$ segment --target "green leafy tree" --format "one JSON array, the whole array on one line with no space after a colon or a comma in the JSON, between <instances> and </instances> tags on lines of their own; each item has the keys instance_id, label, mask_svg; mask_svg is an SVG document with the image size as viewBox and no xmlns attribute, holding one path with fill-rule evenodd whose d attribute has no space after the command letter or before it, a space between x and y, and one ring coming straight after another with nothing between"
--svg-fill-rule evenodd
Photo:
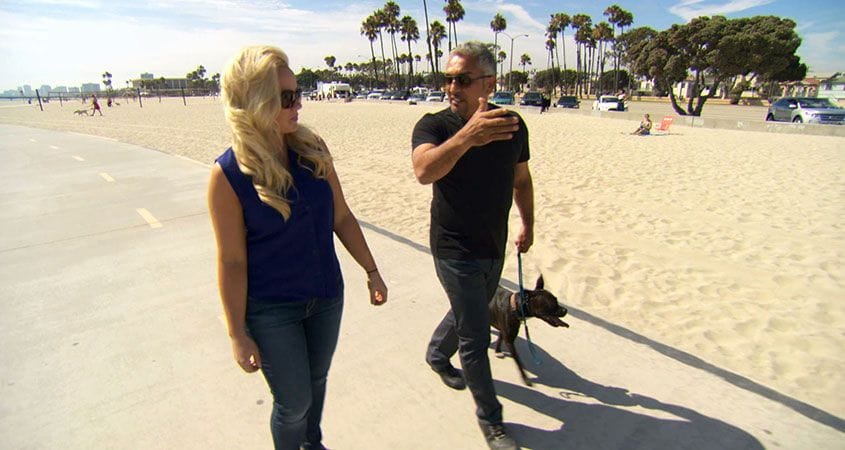
<instances>
[{"instance_id":1,"label":"green leafy tree","mask_svg":"<svg viewBox=\"0 0 845 450\"><path fill-rule=\"evenodd\" d=\"M801 76L806 73L806 67L801 64L795 52L802 41L795 32L795 24L792 20L769 16L759 16L750 18L730 19L720 16L696 18L683 25L673 25L667 30L657 33L649 29L635 29L625 35L627 44L626 57L634 74L646 77L654 81L656 87L668 92L674 109L680 115L699 116L706 101L716 95L717 88L738 77L745 81L757 77L761 80L768 81ZM683 107L672 89L674 84L684 81L691 79L687 104Z\"/></svg>"}]
</instances>

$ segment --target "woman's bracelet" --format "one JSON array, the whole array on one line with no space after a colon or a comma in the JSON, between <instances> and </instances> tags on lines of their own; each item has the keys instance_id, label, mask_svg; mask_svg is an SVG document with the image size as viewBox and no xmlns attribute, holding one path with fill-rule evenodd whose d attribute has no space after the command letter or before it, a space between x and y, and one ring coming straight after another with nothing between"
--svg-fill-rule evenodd
<instances>
[{"instance_id":1,"label":"woman's bracelet","mask_svg":"<svg viewBox=\"0 0 845 450\"><path fill-rule=\"evenodd\" d=\"M378 270L377 268L372 270L366 271L366 275L367 273L368 275L379 271Z\"/></svg>"}]
</instances>

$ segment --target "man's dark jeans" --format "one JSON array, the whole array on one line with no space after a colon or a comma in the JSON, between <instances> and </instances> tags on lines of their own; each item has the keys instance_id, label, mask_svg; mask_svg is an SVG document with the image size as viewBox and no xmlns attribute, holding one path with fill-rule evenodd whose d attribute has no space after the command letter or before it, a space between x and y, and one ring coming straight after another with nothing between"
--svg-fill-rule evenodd
<instances>
[{"instance_id":1,"label":"man's dark jeans","mask_svg":"<svg viewBox=\"0 0 845 450\"><path fill-rule=\"evenodd\" d=\"M435 330L429 344L426 361L436 370L450 366L449 360L458 350L465 379L476 403L478 421L483 425L501 424L502 420L502 407L496 397L488 356L488 348L490 344L490 322L488 304L494 293L499 282L504 259L460 260L435 258L436 273L450 301L451 308Z\"/></svg>"},{"instance_id":2,"label":"man's dark jeans","mask_svg":"<svg viewBox=\"0 0 845 450\"><path fill-rule=\"evenodd\" d=\"M322 438L320 424L325 396L327 376L338 339L343 306L343 293L336 298L292 302L272 303L248 302L246 321L249 332L259 347L262 363L262 370L274 398L271 420L271 430L276 449L298 450L301 445L312 445L318 449Z\"/></svg>"}]
</instances>

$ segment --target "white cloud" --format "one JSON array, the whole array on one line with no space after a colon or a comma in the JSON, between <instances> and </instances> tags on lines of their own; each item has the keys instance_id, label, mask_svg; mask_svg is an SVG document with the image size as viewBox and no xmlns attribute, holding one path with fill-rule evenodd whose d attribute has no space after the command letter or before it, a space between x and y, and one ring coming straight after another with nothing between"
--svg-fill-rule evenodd
<instances>
[{"instance_id":1,"label":"white cloud","mask_svg":"<svg viewBox=\"0 0 845 450\"><path fill-rule=\"evenodd\" d=\"M473 11L484 15L488 20L483 24L489 31L489 25L496 13L500 13L506 18L507 24L507 28L506 32L511 33L544 33L547 25L537 20L522 6L514 3L510 3L500 0L483 0L475 2L464 2L464 7L469 11Z\"/></svg>"},{"instance_id":2,"label":"white cloud","mask_svg":"<svg viewBox=\"0 0 845 450\"><path fill-rule=\"evenodd\" d=\"M681 2L669 8L670 12L688 21L694 18L702 16L724 15L743 11L752 8L769 4L774 0L734 0L716 3L703 0L682 0Z\"/></svg>"},{"instance_id":3,"label":"white cloud","mask_svg":"<svg viewBox=\"0 0 845 450\"><path fill-rule=\"evenodd\" d=\"M843 34L839 31L830 31L826 32L810 33L802 35L802 43L797 52L801 57L803 62L808 65L808 72L819 75L830 75L836 72L845 70L843 66L843 61L845 61L845 42L843 42Z\"/></svg>"}]
</instances>

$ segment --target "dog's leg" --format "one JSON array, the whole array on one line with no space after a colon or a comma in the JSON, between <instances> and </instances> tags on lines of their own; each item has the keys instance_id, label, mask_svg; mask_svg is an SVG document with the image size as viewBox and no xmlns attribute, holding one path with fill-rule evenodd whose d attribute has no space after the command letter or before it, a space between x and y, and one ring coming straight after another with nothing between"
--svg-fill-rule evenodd
<instances>
[{"instance_id":1,"label":"dog's leg","mask_svg":"<svg viewBox=\"0 0 845 450\"><path fill-rule=\"evenodd\" d=\"M527 378L522 364L517 352L515 348L515 343L514 343L516 336L514 336L506 341L507 346L517 366L524 384L528 386L532 386L532 384Z\"/></svg>"}]
</instances>

